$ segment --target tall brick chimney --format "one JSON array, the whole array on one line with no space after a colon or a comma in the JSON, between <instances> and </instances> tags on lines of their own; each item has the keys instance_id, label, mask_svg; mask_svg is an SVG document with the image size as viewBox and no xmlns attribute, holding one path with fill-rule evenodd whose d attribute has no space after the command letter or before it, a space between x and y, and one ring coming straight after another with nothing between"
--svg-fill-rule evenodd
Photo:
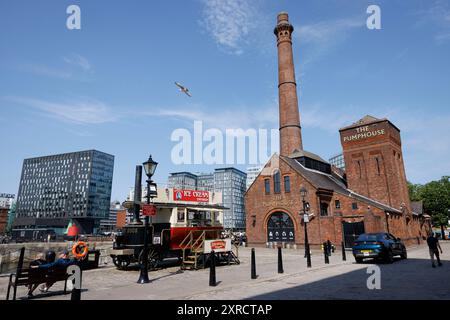
<instances>
[{"instance_id":1,"label":"tall brick chimney","mask_svg":"<svg viewBox=\"0 0 450 320\"><path fill-rule=\"evenodd\" d=\"M303 150L301 133L300 118L298 106L297 87L295 78L295 74L293 58L292 41L292 34L294 30L293 26L289 23L288 14L284 12L278 14L276 26L274 32L277 37L279 80L279 109L280 131L280 155L289 156L296 150Z\"/></svg>"}]
</instances>

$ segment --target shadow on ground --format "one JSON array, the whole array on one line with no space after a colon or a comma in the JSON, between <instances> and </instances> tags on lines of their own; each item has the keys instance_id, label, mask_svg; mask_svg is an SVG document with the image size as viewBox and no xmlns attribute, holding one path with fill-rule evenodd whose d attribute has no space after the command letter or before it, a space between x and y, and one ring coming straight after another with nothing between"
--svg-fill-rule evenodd
<instances>
[{"instance_id":1,"label":"shadow on ground","mask_svg":"<svg viewBox=\"0 0 450 320\"><path fill-rule=\"evenodd\" d=\"M417 259L397 260L392 264L385 264L370 260L361 264L356 264L360 269L336 276L316 280L312 279L309 283L250 297L249 300L278 300L321 299L332 300L336 299L343 300L377 299L381 300L394 299L427 299L446 300L450 299L450 261L443 261L443 267L432 268L430 259ZM368 273L368 266L379 265L381 280L381 289L368 289L367 282L372 273ZM292 278L286 281L287 285L296 285ZM315 273L305 273L305 277L315 277ZM309 280L305 278L302 282Z\"/></svg>"}]
</instances>

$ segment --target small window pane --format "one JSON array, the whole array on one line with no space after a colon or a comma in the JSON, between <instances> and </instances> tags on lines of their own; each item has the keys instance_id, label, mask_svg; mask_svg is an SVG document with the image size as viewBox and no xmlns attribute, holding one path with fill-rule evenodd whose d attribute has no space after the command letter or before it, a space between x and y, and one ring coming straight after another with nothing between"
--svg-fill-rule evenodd
<instances>
[{"instance_id":1,"label":"small window pane","mask_svg":"<svg viewBox=\"0 0 450 320\"><path fill-rule=\"evenodd\" d=\"M265 181L265 193L268 194L270 193L270 181L271 180L267 179Z\"/></svg>"},{"instance_id":2,"label":"small window pane","mask_svg":"<svg viewBox=\"0 0 450 320\"><path fill-rule=\"evenodd\" d=\"M284 179L285 192L287 193L290 192L290 178L289 176L285 176Z\"/></svg>"}]
</instances>

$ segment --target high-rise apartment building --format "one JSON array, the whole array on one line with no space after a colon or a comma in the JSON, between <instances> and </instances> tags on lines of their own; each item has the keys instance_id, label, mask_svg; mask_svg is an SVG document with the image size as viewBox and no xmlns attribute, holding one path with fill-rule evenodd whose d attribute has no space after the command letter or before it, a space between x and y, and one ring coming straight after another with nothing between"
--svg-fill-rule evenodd
<instances>
[{"instance_id":1,"label":"high-rise apartment building","mask_svg":"<svg viewBox=\"0 0 450 320\"><path fill-rule=\"evenodd\" d=\"M56 234L62 234L71 219L77 225L82 233L94 233L98 231L99 221L108 216L110 203L114 164L114 156L94 150L90 150L28 159L24 160L16 208L16 218L13 224L13 229L36 229L41 228L53 229Z\"/></svg>"}]
</instances>

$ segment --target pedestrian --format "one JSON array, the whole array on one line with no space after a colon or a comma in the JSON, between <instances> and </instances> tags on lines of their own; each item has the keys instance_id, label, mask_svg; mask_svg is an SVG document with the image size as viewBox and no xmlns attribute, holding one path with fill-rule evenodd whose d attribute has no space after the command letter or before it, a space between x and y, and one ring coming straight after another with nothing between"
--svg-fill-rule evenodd
<instances>
[{"instance_id":1,"label":"pedestrian","mask_svg":"<svg viewBox=\"0 0 450 320\"><path fill-rule=\"evenodd\" d=\"M327 243L327 252L328 256L331 256L332 246L332 244L330 240L328 238Z\"/></svg>"},{"instance_id":2,"label":"pedestrian","mask_svg":"<svg viewBox=\"0 0 450 320\"><path fill-rule=\"evenodd\" d=\"M439 251L440 251L441 255L443 252L436 235L433 235L433 233L430 233L429 237L427 239L427 245L428 243L430 258L431 256L432 267L435 268L434 256L436 256L437 262L438 262L438 266L442 266L442 264L440 260Z\"/></svg>"}]
</instances>

